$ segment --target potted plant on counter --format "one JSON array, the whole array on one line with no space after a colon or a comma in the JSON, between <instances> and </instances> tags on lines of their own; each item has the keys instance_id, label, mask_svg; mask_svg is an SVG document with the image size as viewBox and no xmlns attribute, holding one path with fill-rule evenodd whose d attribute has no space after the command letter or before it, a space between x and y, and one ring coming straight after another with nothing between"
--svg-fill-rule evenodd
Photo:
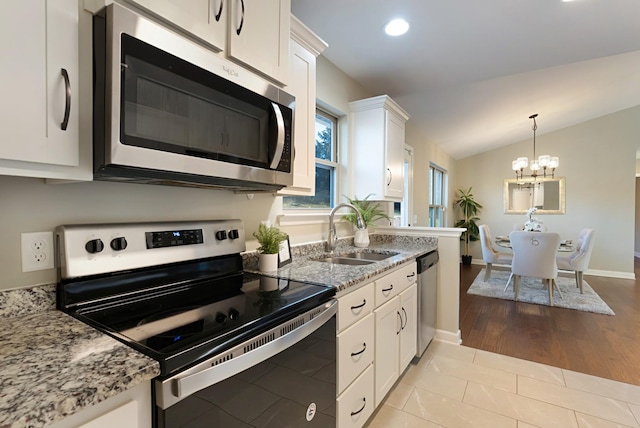
<instances>
[{"instance_id":1,"label":"potted plant on counter","mask_svg":"<svg viewBox=\"0 0 640 428\"><path fill-rule=\"evenodd\" d=\"M272 226L268 226L264 224L260 224L258 231L253 233L253 235L257 240L260 245L257 249L259 253L259 270L265 272L278 270L278 255L280 248L280 244L287 239L287 234L283 233L277 228Z\"/></svg>"},{"instance_id":2,"label":"potted plant on counter","mask_svg":"<svg viewBox=\"0 0 640 428\"><path fill-rule=\"evenodd\" d=\"M390 220L390 218L385 211L380 208L380 203L368 200L373 194L369 194L363 199L358 199L357 195L353 199L346 197L348 202L357 208L361 215L365 224L365 229L356 229L354 239L354 245L357 247L367 247L369 244L368 227L373 225L377 220L382 219ZM348 221L356 228L357 226L357 216L355 213L351 212L344 215L341 220Z\"/></svg>"},{"instance_id":3,"label":"potted plant on counter","mask_svg":"<svg viewBox=\"0 0 640 428\"><path fill-rule=\"evenodd\" d=\"M455 227L468 229L462 233L461 238L464 242L464 248L462 256L462 261L463 265L471 265L472 256L469 253L469 242L479 240L479 230L477 222L479 221L478 213L482 207L474 198L471 186L466 192L461 189L458 190L459 194L458 200L454 201L454 206L458 206L462 212L463 218L459 220L455 223Z\"/></svg>"}]
</instances>

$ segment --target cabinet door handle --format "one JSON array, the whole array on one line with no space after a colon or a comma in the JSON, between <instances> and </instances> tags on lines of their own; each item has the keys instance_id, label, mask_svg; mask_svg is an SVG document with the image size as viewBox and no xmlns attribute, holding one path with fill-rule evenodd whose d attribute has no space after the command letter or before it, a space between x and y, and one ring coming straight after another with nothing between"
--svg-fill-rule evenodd
<instances>
[{"instance_id":1,"label":"cabinet door handle","mask_svg":"<svg viewBox=\"0 0 640 428\"><path fill-rule=\"evenodd\" d=\"M405 320L404 325L401 324L401 330L405 330L404 329L406 326L408 321L408 317L406 311L404 307L402 307L402 311L405 317ZM401 322L402 324L402 316L401 318Z\"/></svg>"},{"instance_id":2,"label":"cabinet door handle","mask_svg":"<svg viewBox=\"0 0 640 428\"><path fill-rule=\"evenodd\" d=\"M406 276L408 278L412 278L416 276L416 273L414 272Z\"/></svg>"},{"instance_id":3,"label":"cabinet door handle","mask_svg":"<svg viewBox=\"0 0 640 428\"><path fill-rule=\"evenodd\" d=\"M359 309L365 306L366 304L366 299L363 299L363 303L359 305L353 306L351 306L351 310Z\"/></svg>"},{"instance_id":4,"label":"cabinet door handle","mask_svg":"<svg viewBox=\"0 0 640 428\"><path fill-rule=\"evenodd\" d=\"M389 292L392 290L393 290L393 285L389 285L391 286L388 288L380 290L384 293Z\"/></svg>"},{"instance_id":5,"label":"cabinet door handle","mask_svg":"<svg viewBox=\"0 0 640 428\"><path fill-rule=\"evenodd\" d=\"M399 317L400 321L400 329L397 330L396 334L399 335L403 327L402 326L403 322L402 320L402 316L398 310L397 312L397 316Z\"/></svg>"},{"instance_id":6,"label":"cabinet door handle","mask_svg":"<svg viewBox=\"0 0 640 428\"><path fill-rule=\"evenodd\" d=\"M389 186L392 180L392 172L389 167L388 169L387 167L388 177L387 186Z\"/></svg>"},{"instance_id":7,"label":"cabinet door handle","mask_svg":"<svg viewBox=\"0 0 640 428\"><path fill-rule=\"evenodd\" d=\"M351 412L351 416L354 416L362 412L366 406L366 397L363 397L363 403L362 407L358 410L354 412Z\"/></svg>"},{"instance_id":8,"label":"cabinet door handle","mask_svg":"<svg viewBox=\"0 0 640 428\"><path fill-rule=\"evenodd\" d=\"M218 23L220 21L221 15L223 10L224 0L220 0L220 5L218 11L215 15L215 19Z\"/></svg>"},{"instance_id":9,"label":"cabinet door handle","mask_svg":"<svg viewBox=\"0 0 640 428\"><path fill-rule=\"evenodd\" d=\"M354 357L361 354L365 352L367 347L365 342L364 344L363 342L363 349L360 351L353 353L351 353L351 356Z\"/></svg>"},{"instance_id":10,"label":"cabinet door handle","mask_svg":"<svg viewBox=\"0 0 640 428\"><path fill-rule=\"evenodd\" d=\"M61 68L61 73L65 83L65 108L63 121L61 123L61 128L63 131L67 130L69 120L71 104L71 88L69 76L67 71L65 68Z\"/></svg>"},{"instance_id":11,"label":"cabinet door handle","mask_svg":"<svg viewBox=\"0 0 640 428\"><path fill-rule=\"evenodd\" d=\"M240 0L241 4L241 20L239 25L236 30L237 35L240 35L243 27L244 22L245 8L244 4L244 0Z\"/></svg>"}]
</instances>

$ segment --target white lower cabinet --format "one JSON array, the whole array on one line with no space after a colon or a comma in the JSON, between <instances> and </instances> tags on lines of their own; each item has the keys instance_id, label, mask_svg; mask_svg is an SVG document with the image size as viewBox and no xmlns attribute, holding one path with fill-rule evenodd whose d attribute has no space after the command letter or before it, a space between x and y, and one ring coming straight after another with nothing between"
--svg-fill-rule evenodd
<instances>
[{"instance_id":1,"label":"white lower cabinet","mask_svg":"<svg viewBox=\"0 0 640 428\"><path fill-rule=\"evenodd\" d=\"M375 340L376 346L374 359L375 373L375 404L379 405L416 353L417 327L417 285L414 283L374 311L375 321Z\"/></svg>"},{"instance_id":2,"label":"white lower cabinet","mask_svg":"<svg viewBox=\"0 0 640 428\"><path fill-rule=\"evenodd\" d=\"M362 427L370 417L416 354L417 338L417 279L415 263L410 262L364 286L338 298L337 341L337 427Z\"/></svg>"},{"instance_id":3,"label":"white lower cabinet","mask_svg":"<svg viewBox=\"0 0 640 428\"><path fill-rule=\"evenodd\" d=\"M369 365L365 371L337 398L337 428L360 428L365 424L375 409L374 398L374 370L372 365Z\"/></svg>"}]
</instances>

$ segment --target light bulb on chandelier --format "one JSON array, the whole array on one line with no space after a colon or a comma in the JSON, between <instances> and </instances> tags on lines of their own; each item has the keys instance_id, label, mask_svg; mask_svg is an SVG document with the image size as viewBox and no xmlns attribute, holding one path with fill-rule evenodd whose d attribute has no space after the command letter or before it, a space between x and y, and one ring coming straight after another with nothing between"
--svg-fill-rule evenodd
<instances>
[{"instance_id":1,"label":"light bulb on chandelier","mask_svg":"<svg viewBox=\"0 0 640 428\"><path fill-rule=\"evenodd\" d=\"M551 172L551 177L554 178L555 169L559 166L559 158L546 155L542 155L536 159L535 150L535 141L537 127L536 118L539 114L534 114L528 117L533 120L533 157L530 163L527 157L520 157L513 161L512 162L512 168L516 174L517 179L524 179L524 169L528 165L531 172L530 176L535 179L539 176L538 171L542 170L543 177L546 178L548 168Z\"/></svg>"}]
</instances>

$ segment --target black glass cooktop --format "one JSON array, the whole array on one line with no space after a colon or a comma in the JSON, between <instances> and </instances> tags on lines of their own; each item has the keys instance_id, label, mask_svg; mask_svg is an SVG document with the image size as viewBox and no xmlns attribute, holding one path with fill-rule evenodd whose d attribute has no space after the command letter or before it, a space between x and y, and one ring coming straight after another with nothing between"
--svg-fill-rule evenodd
<instances>
[{"instance_id":1,"label":"black glass cooktop","mask_svg":"<svg viewBox=\"0 0 640 428\"><path fill-rule=\"evenodd\" d=\"M335 294L335 288L268 277L258 277L248 282L241 272L214 279L166 287L148 295L102 304L97 304L74 311L72 315L110 334L160 362L162 377L224 351L276 325L314 308L327 301Z\"/></svg>"}]
</instances>

